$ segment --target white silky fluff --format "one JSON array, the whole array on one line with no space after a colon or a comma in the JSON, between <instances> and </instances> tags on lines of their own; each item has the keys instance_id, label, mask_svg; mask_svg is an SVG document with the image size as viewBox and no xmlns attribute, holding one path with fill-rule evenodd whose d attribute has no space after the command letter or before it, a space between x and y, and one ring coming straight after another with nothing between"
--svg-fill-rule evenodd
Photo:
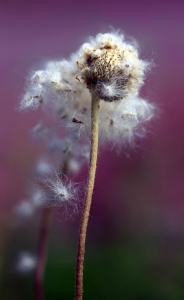
<instances>
[{"instance_id":1,"label":"white silky fluff","mask_svg":"<svg viewBox=\"0 0 184 300\"><path fill-rule=\"evenodd\" d=\"M120 146L128 143L132 145L135 137L143 137L146 132L144 128L145 123L153 117L154 113L154 105L138 97L139 90L144 81L145 72L149 65L147 62L139 59L137 49L125 41L124 35L117 32L110 32L112 33L99 34L95 37L90 37L88 43L84 43L76 53L72 54L69 60L53 61L47 62L44 69L34 72L29 79L28 89L20 104L20 109L37 109L40 105L47 106L54 111L55 115L61 120L63 124L69 132L69 136L75 140L85 136L89 136L91 120L91 95L82 76L81 66L85 65L88 55L100 55L100 52L103 47L110 47L116 49L121 53L123 58L121 62L124 74L130 78L125 90L125 96L119 100L111 102L100 101L99 116L99 133L100 137L99 142L109 141ZM102 87L105 93L119 96L120 91L114 82L112 77L110 82Z\"/></svg>"},{"instance_id":2,"label":"white silky fluff","mask_svg":"<svg viewBox=\"0 0 184 300\"><path fill-rule=\"evenodd\" d=\"M18 271L22 273L26 273L30 272L35 269L36 265L36 257L29 253L25 251L24 251L19 254L19 256L18 261L16 265L17 272Z\"/></svg>"}]
</instances>

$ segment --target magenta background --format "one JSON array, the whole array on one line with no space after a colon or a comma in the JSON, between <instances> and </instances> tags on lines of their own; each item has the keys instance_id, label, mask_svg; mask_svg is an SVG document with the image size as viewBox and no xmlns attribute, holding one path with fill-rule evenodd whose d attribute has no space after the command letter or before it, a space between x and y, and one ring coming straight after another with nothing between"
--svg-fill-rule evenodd
<instances>
[{"instance_id":1,"label":"magenta background","mask_svg":"<svg viewBox=\"0 0 184 300\"><path fill-rule=\"evenodd\" d=\"M0 180L1 184L0 201L0 265L3 261L6 294L12 291L11 300L18 294L19 286L12 274L12 266L19 252L26 249L35 252L40 218L40 214L36 214L24 227L16 228L17 221L13 210L25 194L27 182L32 181L31 175L39 150L32 141L30 130L43 116L38 112L18 113L17 108L25 87L25 80L32 68L36 68L45 60L67 57L81 45L89 35L96 35L99 31L109 31L109 25L122 30L129 36L135 37L139 43L142 58L154 61L155 65L142 91L142 95L159 106L160 114L153 124L145 140L139 150L130 152L129 160L124 154L118 155L104 147L100 151L87 243L87 266L93 261L95 247L105 253L111 247L131 250L132 240L134 250L131 259L136 256L137 248L141 258L148 253L151 257L151 278L158 280L158 294L162 295L159 287L163 288L166 281L172 289L172 283L177 283L183 288L183 275L176 277L182 265L181 274L183 274L184 256L184 117L184 1L122 1L118 0L108 1L44 1L26 0L6 1L0 0L0 99L1 103L0 116ZM52 226L49 247L50 251L66 252L64 259L71 255L72 275L74 270L79 220L62 222L57 211ZM46 280L50 281L56 274L47 273ZM79 178L85 180L86 168ZM50 254L49 260L51 268L53 258ZM137 246L142 239L143 246ZM90 273L91 269L86 267L86 271ZM129 281L131 291L131 277ZM146 278L148 273L144 273Z\"/></svg>"},{"instance_id":2,"label":"magenta background","mask_svg":"<svg viewBox=\"0 0 184 300\"><path fill-rule=\"evenodd\" d=\"M140 45L142 57L154 61L155 65L142 91L143 96L156 103L160 109L160 116L156 120L142 145L141 151L131 152L131 158L127 159L124 154L118 156L114 153L105 149L100 151L90 224L91 238L98 232L99 239L116 235L133 234L142 234L152 232L162 233L183 237L184 223L184 78L184 1L99 1L95 0L90 2L86 1L16 1L0 1L0 89L1 99L0 120L1 124L0 149L1 168L0 173L1 191L0 206L1 230L6 232L14 219L13 209L23 196L27 182L38 151L33 144L29 131L39 120L39 113L31 112L25 113L19 113L16 109L24 91L25 79L32 67L36 67L42 62L47 59L68 57L90 35L109 30L109 25L122 30L128 35L136 38ZM60 226L56 219L56 226Z\"/></svg>"}]
</instances>

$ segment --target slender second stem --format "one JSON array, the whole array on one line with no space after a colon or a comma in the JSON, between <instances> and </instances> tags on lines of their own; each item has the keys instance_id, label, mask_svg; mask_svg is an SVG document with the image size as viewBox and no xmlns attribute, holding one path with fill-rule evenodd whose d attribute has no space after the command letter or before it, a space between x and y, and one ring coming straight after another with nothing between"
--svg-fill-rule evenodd
<instances>
[{"instance_id":1,"label":"slender second stem","mask_svg":"<svg viewBox=\"0 0 184 300\"><path fill-rule=\"evenodd\" d=\"M43 211L41 223L41 227L39 237L38 246L37 263L36 267L34 280L35 296L35 300L42 300L44 299L43 292L43 284L45 269L45 267L47 259L47 251L48 245L49 231L53 213L54 209L54 207L45 207ZM65 175L67 171L68 158L67 155L61 168L59 175L60 179L63 180L64 176Z\"/></svg>"},{"instance_id":2,"label":"slender second stem","mask_svg":"<svg viewBox=\"0 0 184 300\"><path fill-rule=\"evenodd\" d=\"M36 266L34 282L35 288L35 300L42 300L44 299L43 294L43 279L44 275L47 252L48 238L50 225L52 217L53 209L53 207L45 207L43 213L41 223L41 228L39 238L38 251L37 266Z\"/></svg>"},{"instance_id":3,"label":"slender second stem","mask_svg":"<svg viewBox=\"0 0 184 300\"><path fill-rule=\"evenodd\" d=\"M90 159L88 181L86 195L83 212L81 220L79 235L78 244L78 248L76 268L76 279L75 296L75 300L82 300L83 292L83 271L84 259L85 249L86 235L89 216L94 185L96 170L97 159L98 149L98 117L99 103L99 99L92 95L91 114L91 148Z\"/></svg>"}]
</instances>

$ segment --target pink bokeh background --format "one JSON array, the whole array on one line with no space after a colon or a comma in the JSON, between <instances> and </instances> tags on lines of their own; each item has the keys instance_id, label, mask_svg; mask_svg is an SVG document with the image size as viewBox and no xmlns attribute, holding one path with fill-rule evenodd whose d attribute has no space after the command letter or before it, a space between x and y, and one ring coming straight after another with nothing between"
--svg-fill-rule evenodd
<instances>
[{"instance_id":1,"label":"pink bokeh background","mask_svg":"<svg viewBox=\"0 0 184 300\"><path fill-rule=\"evenodd\" d=\"M172 281L173 271L184 262L182 256L178 259L177 253L183 253L184 235L184 122L184 13L184 1L147 1L143 0L84 1L58 0L48 1L25 0L10 1L0 0L0 92L1 98L0 120L1 124L0 137L0 183L1 187L0 200L0 262L2 254L9 261L8 251L14 251L15 247L20 251L25 245L29 246L29 240L33 239L32 248L35 248L40 220L40 213L35 216L26 226L16 231L15 226L17 220L14 211L15 207L25 195L27 183L32 181L31 174L41 149L34 144L29 130L42 119L42 114L38 112L19 113L17 108L25 87L25 82L30 70L39 68L42 63L48 59L59 59L66 58L80 46L89 35L95 35L99 32L109 31L110 26L121 30L128 36L133 37L139 42L141 58L153 61L154 65L141 92L142 96L155 103L159 109L158 114L148 131L147 136L139 148L117 154L106 146L100 150L95 187L89 226L87 245L89 254L93 244L98 247L104 243L105 248L112 245L142 237L147 241L151 237L153 245L159 245L159 254L153 260L158 269L162 270L164 281L168 273ZM51 231L51 247L66 248L67 254L69 245L76 249L79 220L63 222L56 211ZM86 181L87 168L80 175L80 180ZM7 290L12 279L8 274ZM8 270L6 262L3 270Z\"/></svg>"},{"instance_id":2,"label":"pink bokeh background","mask_svg":"<svg viewBox=\"0 0 184 300\"><path fill-rule=\"evenodd\" d=\"M1 38L0 49L0 89L1 99L0 120L1 124L0 149L1 168L0 173L1 192L0 203L0 211L2 238L0 245L5 248L5 234L10 233L15 220L14 209L24 195L27 181L31 181L30 175L38 154L40 151L32 141L30 130L42 117L39 112L18 113L17 108L25 87L25 81L31 69L36 68L47 59L59 59L67 57L81 45L89 35L95 35L100 31L104 32L109 31L109 25L122 30L126 35L135 37L140 46L141 57L155 63L141 92L143 96L158 106L159 112L140 148L136 150L130 150L129 159L123 152L118 155L106 147L100 150L96 181L89 228L91 240L115 239L116 236L142 235L152 233L179 236L183 241L184 223L184 73L184 1L122 1L118 0L108 1L74 1L68 0L54 1L6 1L0 0L0 34ZM85 181L86 168L80 176ZM59 228L60 224L55 217L55 226ZM77 224L71 222L69 226L74 228Z\"/></svg>"}]
</instances>

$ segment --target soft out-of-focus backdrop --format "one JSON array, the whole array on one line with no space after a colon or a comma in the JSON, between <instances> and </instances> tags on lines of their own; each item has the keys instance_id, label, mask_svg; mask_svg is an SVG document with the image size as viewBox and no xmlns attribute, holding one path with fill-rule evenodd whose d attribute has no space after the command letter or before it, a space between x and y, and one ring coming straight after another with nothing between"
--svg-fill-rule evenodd
<instances>
[{"instance_id":1,"label":"soft out-of-focus backdrop","mask_svg":"<svg viewBox=\"0 0 184 300\"><path fill-rule=\"evenodd\" d=\"M33 299L32 274L20 275L14 270L19 252L27 250L35 253L40 220L40 213L35 214L30 220L21 226L17 226L17 220L14 213L14 209L24 196L27 182L32 180L30 174L40 150L36 147L31 138L30 130L40 119L39 112L19 113L16 109L24 89L26 78L31 70L47 59L58 59L69 56L90 35L109 30L109 25L120 29L128 35L136 38L139 43L142 58L154 61L155 65L142 90L142 95L159 106L160 113L139 150L131 151L129 159L122 152L119 156L109 149L100 149L96 181L87 241L84 288L84 299L130 299L177 300L184 299L184 116L184 55L184 1L126 1L122 0L104 1L73 1L69 0L37 1L10 1L0 0L0 70L0 90L1 100L0 119L1 123L0 152L1 165L0 176L1 187L0 200L0 256L1 300ZM71 221L62 221L57 210L52 223L45 282L45 299L74 299L74 276L79 220ZM80 178L85 181L86 168Z\"/></svg>"}]
</instances>

